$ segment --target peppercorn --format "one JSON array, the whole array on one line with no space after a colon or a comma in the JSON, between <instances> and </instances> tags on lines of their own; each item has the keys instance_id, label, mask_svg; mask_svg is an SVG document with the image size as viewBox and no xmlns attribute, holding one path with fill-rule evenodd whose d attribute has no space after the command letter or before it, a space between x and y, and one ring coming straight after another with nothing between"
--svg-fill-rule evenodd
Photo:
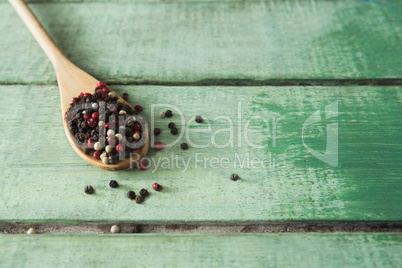
<instances>
[{"instance_id":1,"label":"peppercorn","mask_svg":"<svg viewBox=\"0 0 402 268\"><path fill-rule=\"evenodd\" d=\"M164 143L159 142L155 142L154 144L154 148L159 151L160 150L162 150L164 145L162 144Z\"/></svg>"},{"instance_id":2,"label":"peppercorn","mask_svg":"<svg viewBox=\"0 0 402 268\"><path fill-rule=\"evenodd\" d=\"M135 201L137 204L141 204L143 201L143 197L139 196L137 196L135 197Z\"/></svg>"},{"instance_id":3,"label":"peppercorn","mask_svg":"<svg viewBox=\"0 0 402 268\"><path fill-rule=\"evenodd\" d=\"M175 127L175 124L172 122L171 121L168 125L168 128L171 129Z\"/></svg>"},{"instance_id":4,"label":"peppercorn","mask_svg":"<svg viewBox=\"0 0 402 268\"><path fill-rule=\"evenodd\" d=\"M152 186L155 191L161 191L163 188L163 186L157 183L154 183Z\"/></svg>"},{"instance_id":5,"label":"peppercorn","mask_svg":"<svg viewBox=\"0 0 402 268\"><path fill-rule=\"evenodd\" d=\"M111 233L119 233L120 231L120 227L116 225L113 225L110 230Z\"/></svg>"},{"instance_id":6,"label":"peppercorn","mask_svg":"<svg viewBox=\"0 0 402 268\"><path fill-rule=\"evenodd\" d=\"M165 118L165 112L160 112L159 114L160 118Z\"/></svg>"},{"instance_id":7,"label":"peppercorn","mask_svg":"<svg viewBox=\"0 0 402 268\"><path fill-rule=\"evenodd\" d=\"M232 174L230 178L231 180L236 181L240 178L239 177L237 174Z\"/></svg>"},{"instance_id":8,"label":"peppercorn","mask_svg":"<svg viewBox=\"0 0 402 268\"><path fill-rule=\"evenodd\" d=\"M138 166L139 170L143 171L147 169L147 166L145 162L143 161L139 163Z\"/></svg>"},{"instance_id":9,"label":"peppercorn","mask_svg":"<svg viewBox=\"0 0 402 268\"><path fill-rule=\"evenodd\" d=\"M188 148L188 144L186 143L182 143L180 147L181 147L182 150L187 150Z\"/></svg>"},{"instance_id":10,"label":"peppercorn","mask_svg":"<svg viewBox=\"0 0 402 268\"><path fill-rule=\"evenodd\" d=\"M29 228L27 232L28 235L35 234L36 234L36 232L35 228Z\"/></svg>"},{"instance_id":11,"label":"peppercorn","mask_svg":"<svg viewBox=\"0 0 402 268\"><path fill-rule=\"evenodd\" d=\"M87 155L89 155L91 150L90 148L84 148L84 153Z\"/></svg>"},{"instance_id":12,"label":"peppercorn","mask_svg":"<svg viewBox=\"0 0 402 268\"><path fill-rule=\"evenodd\" d=\"M128 101L128 93L123 93L123 99L127 101Z\"/></svg>"},{"instance_id":13,"label":"peppercorn","mask_svg":"<svg viewBox=\"0 0 402 268\"><path fill-rule=\"evenodd\" d=\"M139 192L142 197L145 198L149 196L149 192L145 189L141 189L140 192Z\"/></svg>"},{"instance_id":14,"label":"peppercorn","mask_svg":"<svg viewBox=\"0 0 402 268\"><path fill-rule=\"evenodd\" d=\"M203 120L204 119L200 116L198 114L195 118L195 120L197 123L201 123Z\"/></svg>"},{"instance_id":15,"label":"peppercorn","mask_svg":"<svg viewBox=\"0 0 402 268\"><path fill-rule=\"evenodd\" d=\"M135 199L136 195L134 191L130 190L131 191L128 191L126 195L128 196L126 197L132 200Z\"/></svg>"},{"instance_id":16,"label":"peppercorn","mask_svg":"<svg viewBox=\"0 0 402 268\"><path fill-rule=\"evenodd\" d=\"M157 136L161 133L161 130L159 128L155 128L154 131L154 135Z\"/></svg>"},{"instance_id":17,"label":"peppercorn","mask_svg":"<svg viewBox=\"0 0 402 268\"><path fill-rule=\"evenodd\" d=\"M117 181L113 180L112 179L109 183L109 186L112 188L117 188L119 185Z\"/></svg>"},{"instance_id":18,"label":"peppercorn","mask_svg":"<svg viewBox=\"0 0 402 268\"><path fill-rule=\"evenodd\" d=\"M173 114L171 110L167 110L165 113L165 116L169 118L173 116Z\"/></svg>"},{"instance_id":19,"label":"peppercorn","mask_svg":"<svg viewBox=\"0 0 402 268\"><path fill-rule=\"evenodd\" d=\"M87 185L84 190L86 194L93 194L94 192L94 190L92 186L88 185Z\"/></svg>"},{"instance_id":20,"label":"peppercorn","mask_svg":"<svg viewBox=\"0 0 402 268\"><path fill-rule=\"evenodd\" d=\"M178 134L178 129L176 127L172 127L174 128L171 128L171 134L175 135Z\"/></svg>"},{"instance_id":21,"label":"peppercorn","mask_svg":"<svg viewBox=\"0 0 402 268\"><path fill-rule=\"evenodd\" d=\"M116 155L112 155L108 157L109 163L110 164L114 165L115 164L117 163L118 159Z\"/></svg>"},{"instance_id":22,"label":"peppercorn","mask_svg":"<svg viewBox=\"0 0 402 268\"><path fill-rule=\"evenodd\" d=\"M138 105L137 104L134 108L138 113L142 112L143 108L142 106Z\"/></svg>"}]
</instances>

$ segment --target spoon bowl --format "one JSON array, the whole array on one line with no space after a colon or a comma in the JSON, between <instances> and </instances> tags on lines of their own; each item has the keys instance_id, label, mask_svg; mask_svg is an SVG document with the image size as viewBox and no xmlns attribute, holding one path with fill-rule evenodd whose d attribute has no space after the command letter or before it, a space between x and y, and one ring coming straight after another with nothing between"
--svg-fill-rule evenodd
<instances>
[{"instance_id":1,"label":"spoon bowl","mask_svg":"<svg viewBox=\"0 0 402 268\"><path fill-rule=\"evenodd\" d=\"M102 169L109 170L122 170L131 167L133 163L137 163L145 156L148 151L149 145L149 133L146 123L142 132L145 138L144 145L139 149L140 153L134 155L130 158L118 161L117 164L105 164L100 160L96 159L91 156L84 153L83 149L78 146L75 141L75 137L70 132L67 123L65 119L65 115L70 106L71 100L82 92L92 92L96 87L99 81L70 62L63 54L50 37L32 12L22 0L9 0L9 1L40 45L51 61L55 70L61 98L61 108L64 128L67 137L72 147L80 157L90 164ZM134 110L124 99L114 92L119 101L129 106Z\"/></svg>"}]
</instances>

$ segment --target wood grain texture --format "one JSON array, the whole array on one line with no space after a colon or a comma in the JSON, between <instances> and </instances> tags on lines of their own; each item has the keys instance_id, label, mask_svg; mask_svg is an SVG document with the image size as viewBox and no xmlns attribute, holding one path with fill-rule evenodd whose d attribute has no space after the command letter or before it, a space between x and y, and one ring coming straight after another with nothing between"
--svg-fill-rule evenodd
<instances>
[{"instance_id":1,"label":"wood grain texture","mask_svg":"<svg viewBox=\"0 0 402 268\"><path fill-rule=\"evenodd\" d=\"M292 234L202 235L71 235L33 235L29 236L13 235L0 235L0 247L7 249L7 254L1 254L0 261L5 267L40 266L46 261L46 266L69 267L88 267L109 266L130 267L134 266L149 267L210 267L358 267L400 267L402 263L400 253L402 249L401 234L360 234Z\"/></svg>"},{"instance_id":2,"label":"wood grain texture","mask_svg":"<svg viewBox=\"0 0 402 268\"><path fill-rule=\"evenodd\" d=\"M400 79L402 74L401 49L401 1L344 1L299 1L205 2L143 3L40 3L30 5L34 12L67 57L78 66L100 80L145 83L195 82L199 83L264 82L292 79L305 82L321 80L360 79ZM2 28L3 40L0 44L0 83L46 83L55 82L55 75L48 60L8 4L0 3L0 21Z\"/></svg>"},{"instance_id":3,"label":"wood grain texture","mask_svg":"<svg viewBox=\"0 0 402 268\"><path fill-rule=\"evenodd\" d=\"M401 198L401 91L400 87L170 87L148 86L121 86L113 88L120 94L129 92L131 105L141 104L145 108L142 114L152 129L151 105L162 104L155 108L155 125L163 130L156 140L168 144L177 139L177 143L158 152L151 148L147 156L153 161L147 171L134 170L114 172L100 170L87 164L74 153L65 136L60 116L59 95L56 86L1 86L3 101L11 106L0 105L0 136L0 221L38 222L103 221L272 221L300 220L377 221L398 221L402 219ZM305 143L313 149L322 152L326 149L326 124L335 122L339 124L339 162L336 168L320 161L305 150L301 135L303 122L317 110L322 110L323 121L305 129ZM207 129L207 123L195 124L192 119L198 114L209 120L212 132L229 128L229 122L215 116L227 116L233 123L233 147L217 148L213 146L212 133L194 131ZM125 197L125 193L131 189L137 192L142 188L150 189L155 180L165 187L162 192L151 191L151 196L140 206ZM187 126L182 123L178 110L174 109L175 117L161 120L156 114L171 107L165 105L173 105L183 113L184 122L191 122ZM339 114L336 118L325 120L325 106L338 100ZM214 136L217 145L225 145L231 136L227 130ZM166 124L174 121L184 137L170 135ZM86 195L83 188L89 184L95 188L95 195ZM250 146L244 136L247 120L249 140L262 148ZM112 190L107 184L113 178L122 186ZM188 151L181 151L179 145L185 141L191 145ZM242 179L233 183L229 178L232 173L237 173ZM208 146L197 149L189 142ZM238 120L238 106L240 102L242 119ZM249 156L249 166L240 165ZM257 159L257 167L251 164L253 158ZM213 157L223 161L220 166ZM258 161L264 161L265 167L260 166ZM184 162L190 164L186 170Z\"/></svg>"}]
</instances>

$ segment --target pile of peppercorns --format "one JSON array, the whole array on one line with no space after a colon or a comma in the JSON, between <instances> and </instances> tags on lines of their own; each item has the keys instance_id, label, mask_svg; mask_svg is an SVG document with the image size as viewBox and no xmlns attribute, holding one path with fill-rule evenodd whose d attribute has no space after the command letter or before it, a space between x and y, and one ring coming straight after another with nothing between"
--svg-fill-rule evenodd
<instances>
[{"instance_id":1,"label":"pile of peppercorns","mask_svg":"<svg viewBox=\"0 0 402 268\"><path fill-rule=\"evenodd\" d=\"M108 88L105 82L98 82L94 93L82 93L78 96L73 98L65 117L70 133L75 137L75 141L78 146L83 149L84 153L90 155L95 159L99 159L105 164L116 164L119 160L123 160L127 158L132 154L140 154L140 149L144 144L147 136L143 133L146 123L138 114L142 111L142 107L138 105L133 109L123 101L119 101L117 95ZM127 100L128 94L123 94L124 99Z\"/></svg>"}]
</instances>

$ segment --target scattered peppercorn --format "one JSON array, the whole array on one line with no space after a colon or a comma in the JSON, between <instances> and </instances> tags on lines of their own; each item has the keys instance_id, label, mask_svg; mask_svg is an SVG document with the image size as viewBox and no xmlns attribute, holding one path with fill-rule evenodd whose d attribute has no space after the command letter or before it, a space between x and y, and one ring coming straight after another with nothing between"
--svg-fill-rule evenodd
<instances>
[{"instance_id":1,"label":"scattered peppercorn","mask_svg":"<svg viewBox=\"0 0 402 268\"><path fill-rule=\"evenodd\" d=\"M143 108L142 106L138 105L137 104L134 108L138 113L142 112Z\"/></svg>"},{"instance_id":2,"label":"scattered peppercorn","mask_svg":"<svg viewBox=\"0 0 402 268\"><path fill-rule=\"evenodd\" d=\"M175 135L178 134L178 129L176 127L172 127L174 128L171 128L171 134Z\"/></svg>"},{"instance_id":3,"label":"scattered peppercorn","mask_svg":"<svg viewBox=\"0 0 402 268\"><path fill-rule=\"evenodd\" d=\"M135 201L137 204L141 204L143 201L143 197L139 196L137 196L135 197Z\"/></svg>"},{"instance_id":4,"label":"scattered peppercorn","mask_svg":"<svg viewBox=\"0 0 402 268\"><path fill-rule=\"evenodd\" d=\"M128 101L128 93L123 93L123 99L127 101Z\"/></svg>"},{"instance_id":5,"label":"scattered peppercorn","mask_svg":"<svg viewBox=\"0 0 402 268\"><path fill-rule=\"evenodd\" d=\"M230 178L231 180L236 181L240 178L239 177L237 174L232 174Z\"/></svg>"},{"instance_id":6,"label":"scattered peppercorn","mask_svg":"<svg viewBox=\"0 0 402 268\"><path fill-rule=\"evenodd\" d=\"M160 118L165 118L165 112L160 112L159 114Z\"/></svg>"},{"instance_id":7,"label":"scattered peppercorn","mask_svg":"<svg viewBox=\"0 0 402 268\"><path fill-rule=\"evenodd\" d=\"M138 166L139 170L142 170L143 171L147 169L147 166L145 162L143 161L139 163Z\"/></svg>"},{"instance_id":8,"label":"scattered peppercorn","mask_svg":"<svg viewBox=\"0 0 402 268\"><path fill-rule=\"evenodd\" d=\"M29 228L27 232L28 235L35 234L36 234L36 232L35 228Z\"/></svg>"},{"instance_id":9,"label":"scattered peppercorn","mask_svg":"<svg viewBox=\"0 0 402 268\"><path fill-rule=\"evenodd\" d=\"M163 186L157 183L154 183L152 186L152 188L156 191L161 191L163 188Z\"/></svg>"},{"instance_id":10,"label":"scattered peppercorn","mask_svg":"<svg viewBox=\"0 0 402 268\"><path fill-rule=\"evenodd\" d=\"M161 130L159 128L155 128L154 131L154 135L157 136L161 133Z\"/></svg>"},{"instance_id":11,"label":"scattered peppercorn","mask_svg":"<svg viewBox=\"0 0 402 268\"><path fill-rule=\"evenodd\" d=\"M163 149L163 145L164 146L162 142L155 142L154 147L157 151L158 149L158 151Z\"/></svg>"},{"instance_id":12,"label":"scattered peppercorn","mask_svg":"<svg viewBox=\"0 0 402 268\"><path fill-rule=\"evenodd\" d=\"M120 231L120 227L116 225L113 225L110 230L111 233L119 233Z\"/></svg>"},{"instance_id":13,"label":"scattered peppercorn","mask_svg":"<svg viewBox=\"0 0 402 268\"><path fill-rule=\"evenodd\" d=\"M171 129L175 127L175 124L172 122L171 121L168 125L168 128Z\"/></svg>"},{"instance_id":14,"label":"scattered peppercorn","mask_svg":"<svg viewBox=\"0 0 402 268\"><path fill-rule=\"evenodd\" d=\"M181 147L182 150L187 150L188 148L188 144L186 143L182 143L180 147Z\"/></svg>"},{"instance_id":15,"label":"scattered peppercorn","mask_svg":"<svg viewBox=\"0 0 402 268\"><path fill-rule=\"evenodd\" d=\"M149 196L149 192L145 189L141 189L140 192L139 192L142 197L145 198Z\"/></svg>"},{"instance_id":16,"label":"scattered peppercorn","mask_svg":"<svg viewBox=\"0 0 402 268\"><path fill-rule=\"evenodd\" d=\"M111 188L115 188L119 187L119 185L117 181L113 180L111 180L109 184L109 185Z\"/></svg>"},{"instance_id":17,"label":"scattered peppercorn","mask_svg":"<svg viewBox=\"0 0 402 268\"><path fill-rule=\"evenodd\" d=\"M169 118L173 116L173 114L171 110L167 110L165 113L165 116Z\"/></svg>"},{"instance_id":18,"label":"scattered peppercorn","mask_svg":"<svg viewBox=\"0 0 402 268\"><path fill-rule=\"evenodd\" d=\"M195 118L195 120L197 123L201 123L203 120L204 119L200 116L198 114Z\"/></svg>"},{"instance_id":19,"label":"scattered peppercorn","mask_svg":"<svg viewBox=\"0 0 402 268\"><path fill-rule=\"evenodd\" d=\"M126 195L128 196L126 197L132 200L135 199L136 195L134 191L130 190L131 191L128 191Z\"/></svg>"},{"instance_id":20,"label":"scattered peppercorn","mask_svg":"<svg viewBox=\"0 0 402 268\"><path fill-rule=\"evenodd\" d=\"M94 192L94 190L92 186L88 185L89 186L86 186L84 190L86 194L93 194Z\"/></svg>"}]
</instances>

